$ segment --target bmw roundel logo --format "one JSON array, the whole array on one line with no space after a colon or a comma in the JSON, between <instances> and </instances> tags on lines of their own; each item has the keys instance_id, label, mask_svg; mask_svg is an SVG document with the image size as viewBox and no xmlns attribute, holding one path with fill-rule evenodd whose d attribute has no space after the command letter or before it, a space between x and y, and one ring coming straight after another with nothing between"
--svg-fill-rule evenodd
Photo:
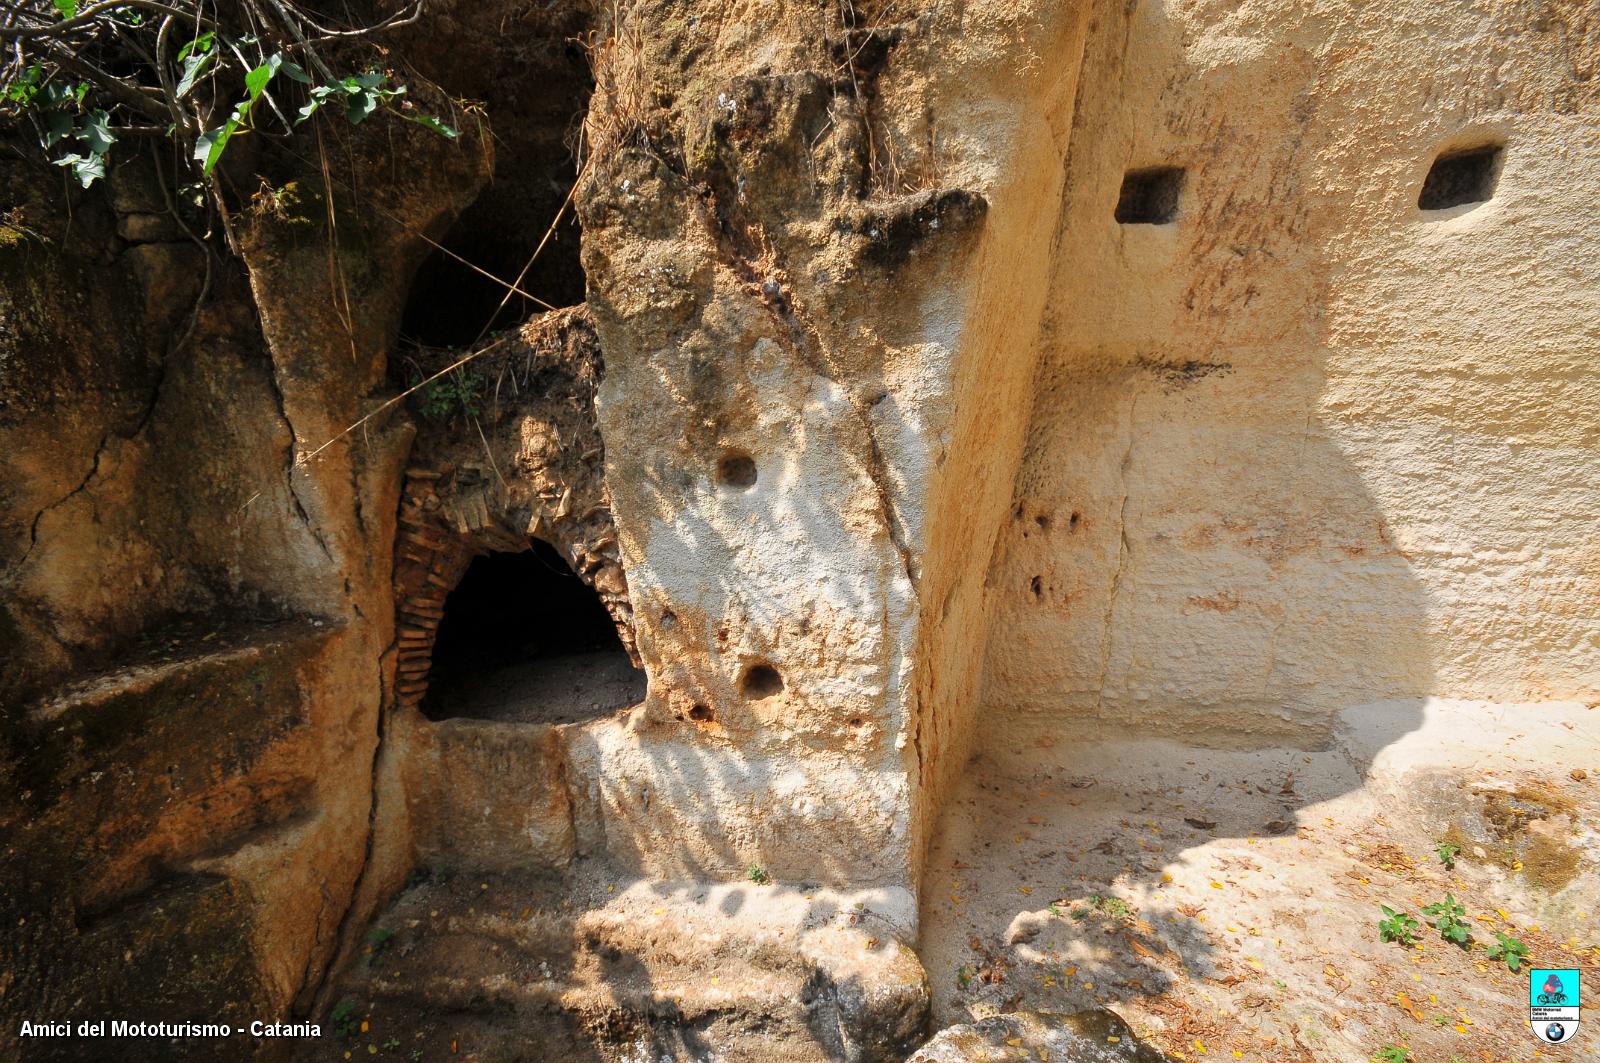
<instances>
[{"instance_id":1,"label":"bmw roundel logo","mask_svg":"<svg viewBox=\"0 0 1600 1063\"><path fill-rule=\"evenodd\" d=\"M1566 1032L1564 1025L1558 1022L1551 1022L1546 1026L1545 1031L1546 1039L1551 1043L1559 1042L1564 1039Z\"/></svg>"}]
</instances>

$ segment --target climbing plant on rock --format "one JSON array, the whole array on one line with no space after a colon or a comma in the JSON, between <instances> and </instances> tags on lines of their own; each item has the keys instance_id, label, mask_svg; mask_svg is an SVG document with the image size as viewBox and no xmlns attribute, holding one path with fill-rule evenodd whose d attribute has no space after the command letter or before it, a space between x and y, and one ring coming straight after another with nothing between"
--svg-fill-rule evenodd
<instances>
[{"instance_id":1,"label":"climbing plant on rock","mask_svg":"<svg viewBox=\"0 0 1600 1063\"><path fill-rule=\"evenodd\" d=\"M21 0L0 6L0 118L32 127L39 148L50 162L67 169L85 188L105 176L108 159L120 143L150 138L174 141L193 185L208 182L228 146L243 134L284 139L322 110L332 109L356 125L383 109L452 139L457 128L406 99L407 91L383 65L372 35L414 22L421 14L422 2L373 24L335 24L286 0L199 0L191 6L148 0L108 0L84 5L78 0Z\"/></svg>"}]
</instances>

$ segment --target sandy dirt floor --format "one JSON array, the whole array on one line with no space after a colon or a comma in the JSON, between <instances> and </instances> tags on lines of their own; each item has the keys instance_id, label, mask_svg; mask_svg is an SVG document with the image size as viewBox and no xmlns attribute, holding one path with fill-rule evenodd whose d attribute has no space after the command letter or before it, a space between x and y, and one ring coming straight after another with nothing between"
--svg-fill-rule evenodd
<instances>
[{"instance_id":1,"label":"sandy dirt floor","mask_svg":"<svg viewBox=\"0 0 1600 1063\"><path fill-rule=\"evenodd\" d=\"M1070 743L1042 728L982 753L971 765L939 828L923 899L921 953L932 984L935 1027L1013 1010L1062 1012L1107 1005L1176 1060L1367 1061L1386 1048L1406 1049L1417 1063L1488 1063L1537 1059L1600 1060L1600 1030L1585 1029L1567 1046L1539 1046L1527 1026L1527 977L1489 954L1501 933L1523 942L1535 967L1583 967L1590 999L1600 992L1600 845L1600 710L1570 703L1507 705L1432 700L1371 706L1345 714L1327 750L1214 750L1153 741ZM1464 907L1473 942L1466 949L1446 942L1421 909L1449 894ZM1414 945L1379 940L1384 904L1418 920ZM1439 859L1439 844L1459 845L1452 870Z\"/></svg>"},{"instance_id":2,"label":"sandy dirt floor","mask_svg":"<svg viewBox=\"0 0 1600 1063\"><path fill-rule=\"evenodd\" d=\"M430 692L424 707L431 719L466 718L512 722L558 724L579 722L600 717L643 700L646 688L645 672L634 668L620 648L546 655L478 674L443 677Z\"/></svg>"}]
</instances>

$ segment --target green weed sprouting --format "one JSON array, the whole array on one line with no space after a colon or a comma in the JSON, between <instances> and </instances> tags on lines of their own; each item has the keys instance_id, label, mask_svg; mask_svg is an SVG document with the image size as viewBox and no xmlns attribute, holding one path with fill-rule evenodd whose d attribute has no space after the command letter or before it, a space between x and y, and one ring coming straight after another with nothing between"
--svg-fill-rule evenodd
<instances>
[{"instance_id":1,"label":"green weed sprouting","mask_svg":"<svg viewBox=\"0 0 1600 1063\"><path fill-rule=\"evenodd\" d=\"M1385 905L1379 905L1384 917L1379 922L1380 939L1385 942L1395 942L1405 947L1414 944L1415 932L1420 926L1418 920L1408 914L1394 910Z\"/></svg>"},{"instance_id":2,"label":"green weed sprouting","mask_svg":"<svg viewBox=\"0 0 1600 1063\"><path fill-rule=\"evenodd\" d=\"M1469 925L1462 918L1465 914L1465 908L1455 900L1448 892L1444 900L1425 906L1422 910L1423 915L1432 917L1432 924L1443 939L1464 948L1470 945L1472 937Z\"/></svg>"}]
</instances>

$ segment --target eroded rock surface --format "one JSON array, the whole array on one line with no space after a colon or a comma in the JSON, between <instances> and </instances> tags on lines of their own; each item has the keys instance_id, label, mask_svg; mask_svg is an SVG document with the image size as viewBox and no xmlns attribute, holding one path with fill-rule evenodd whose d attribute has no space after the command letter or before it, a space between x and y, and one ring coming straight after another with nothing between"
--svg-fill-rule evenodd
<instances>
[{"instance_id":1,"label":"eroded rock surface","mask_svg":"<svg viewBox=\"0 0 1600 1063\"><path fill-rule=\"evenodd\" d=\"M1022 1012L995 1016L970 1024L962 1024L945 1029L911 1056L906 1063L1014 1063L1019 1060L1034 1060L1052 1063L1169 1063L1170 1057L1139 1041L1127 1025L1111 1011L1091 1010L1062 1015Z\"/></svg>"},{"instance_id":2,"label":"eroded rock surface","mask_svg":"<svg viewBox=\"0 0 1600 1063\"><path fill-rule=\"evenodd\" d=\"M355 1050L393 1038L409 1049L487 1060L524 1058L748 1063L899 1063L925 1035L928 994L920 963L905 942L914 908L900 891L841 893L815 887L672 881L632 882L600 867L580 866L564 876L424 872L375 923L368 956L339 991L353 1022L368 1029L341 1042Z\"/></svg>"},{"instance_id":3,"label":"eroded rock surface","mask_svg":"<svg viewBox=\"0 0 1600 1063\"><path fill-rule=\"evenodd\" d=\"M1375 883L1457 890L1555 959L1583 945L1594 895L1592 765L1576 763L1596 688L1596 365L1597 23L1581 5L1129 4L1116 0L716 5L695 0L523 5L444 0L385 43L384 63L430 76L404 103L482 96L452 141L400 120L239 139L219 172L226 216L208 238L142 137L95 191L56 193L59 174L0 164L0 1016L145 1009L144 1018L322 1017L347 989L385 1025L428 1008L427 1047L514 1057L535 1034L545 1055L891 1060L921 1039L927 1013L1115 1003L1169 1049L1222 1035L1266 1057L1362 1058L1401 1021L1382 950L1352 948L1386 1000L1361 1013L1318 948L1328 928L1369 924ZM601 604L630 667L587 715L570 698L498 719L431 719L421 710L450 593L475 557L547 544ZM945 1034L922 1057L1019 1048L1054 1059L1143 1058L1103 1028L1014 1013ZM1291 930L1246 929L1200 910L1247 881ZM1415 1040L1493 1053L1512 1037L1489 1020L1459 1031L1430 1016ZM1297 999L1315 1002L1322 1030L1257 984L1281 936ZM1478 1003L1503 998L1511 976L1460 956L1448 972ZM1546 756L1464 781L1465 769L1558 726ZM1143 925L1132 906L1182 896L1181 922ZM1444 841L1463 854L1456 878L1412 854ZM1332 867L1339 918L1301 903ZM1407 788L1411 825L1367 831ZM1081 761L1098 755L1129 781L1115 796ZM1491 162L1471 180L1428 175L1471 158ZM1022 1002L1002 965L1040 975ZM1215 813L1188 806L1231 789L1243 797ZM1227 750L1137 744L1151 732ZM63 1041L26 1047L37 1058L77 1054ZM1002 885L968 907L972 877Z\"/></svg>"}]
</instances>

